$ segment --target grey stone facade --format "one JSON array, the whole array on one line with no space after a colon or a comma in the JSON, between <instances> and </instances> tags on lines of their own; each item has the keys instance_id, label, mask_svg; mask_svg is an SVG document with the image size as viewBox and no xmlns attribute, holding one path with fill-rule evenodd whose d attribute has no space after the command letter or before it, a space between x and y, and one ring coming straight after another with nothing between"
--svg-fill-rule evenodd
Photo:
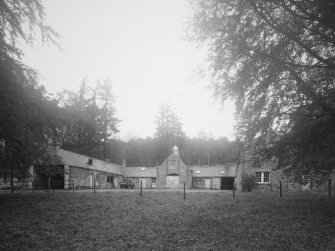
<instances>
[{"instance_id":1,"label":"grey stone facade","mask_svg":"<svg viewBox=\"0 0 335 251\"><path fill-rule=\"evenodd\" d=\"M185 185L188 189L192 187L192 175L190 171L188 166L184 163L180 157L178 148L175 145L171 154L161 165L157 167L157 188L164 189L169 188L182 189Z\"/></svg>"},{"instance_id":2,"label":"grey stone facade","mask_svg":"<svg viewBox=\"0 0 335 251\"><path fill-rule=\"evenodd\" d=\"M63 174L52 177L53 181L52 184L58 184L58 188L68 189L73 187L73 182L76 189L85 189L93 187L94 179L97 188L119 188L119 184L125 178L131 179L135 184L135 188L139 188L141 181L143 189L183 189L185 183L186 189L226 189L230 190L234 187L239 191L246 190L244 186L244 182L248 177L252 182L252 190L261 192L278 191L281 185L283 192L307 191L311 190L322 192L327 192L329 188L327 179L321 186L303 185L293 181L292 179L283 175L281 171L275 169L277 163L273 162L268 162L257 168L252 167L248 159L235 163L225 163L221 165L213 166L187 166L180 157L178 148L175 146L170 154L163 163L156 167L129 167L118 165L60 149L57 152L60 161L52 164L58 166L63 170ZM48 184L49 177L36 171L42 167L30 169L33 180L29 180L31 185L41 182L40 186L45 188ZM332 178L331 190L335 192L335 173L329 177Z\"/></svg>"}]
</instances>

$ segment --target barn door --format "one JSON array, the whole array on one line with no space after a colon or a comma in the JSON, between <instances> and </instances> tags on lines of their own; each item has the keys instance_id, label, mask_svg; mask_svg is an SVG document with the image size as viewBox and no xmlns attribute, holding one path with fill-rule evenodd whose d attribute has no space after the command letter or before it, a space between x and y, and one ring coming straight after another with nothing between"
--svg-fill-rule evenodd
<instances>
[{"instance_id":1,"label":"barn door","mask_svg":"<svg viewBox=\"0 0 335 251\"><path fill-rule=\"evenodd\" d=\"M220 178L213 178L213 189L220 189Z\"/></svg>"},{"instance_id":2,"label":"barn door","mask_svg":"<svg viewBox=\"0 0 335 251\"><path fill-rule=\"evenodd\" d=\"M179 176L167 176L167 188L178 188L179 186Z\"/></svg>"}]
</instances>

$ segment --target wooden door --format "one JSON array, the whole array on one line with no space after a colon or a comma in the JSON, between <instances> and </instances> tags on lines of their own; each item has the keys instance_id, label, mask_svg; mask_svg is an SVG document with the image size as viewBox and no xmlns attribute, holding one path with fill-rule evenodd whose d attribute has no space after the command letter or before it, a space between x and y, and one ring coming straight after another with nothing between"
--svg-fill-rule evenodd
<instances>
[{"instance_id":1,"label":"wooden door","mask_svg":"<svg viewBox=\"0 0 335 251\"><path fill-rule=\"evenodd\" d=\"M139 181L139 188L141 185L141 181L142 183L142 188L147 188L147 184L146 180L147 182L146 178L140 178Z\"/></svg>"},{"instance_id":2,"label":"wooden door","mask_svg":"<svg viewBox=\"0 0 335 251\"><path fill-rule=\"evenodd\" d=\"M211 187L211 179L205 179L205 189L210 189Z\"/></svg>"},{"instance_id":3,"label":"wooden door","mask_svg":"<svg viewBox=\"0 0 335 251\"><path fill-rule=\"evenodd\" d=\"M220 189L220 178L213 178L213 189Z\"/></svg>"}]
</instances>

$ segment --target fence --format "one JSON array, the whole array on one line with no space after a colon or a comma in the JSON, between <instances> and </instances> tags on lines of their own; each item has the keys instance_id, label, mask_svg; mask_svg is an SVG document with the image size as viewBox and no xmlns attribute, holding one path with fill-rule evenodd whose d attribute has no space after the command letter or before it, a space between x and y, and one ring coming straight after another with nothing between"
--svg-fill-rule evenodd
<instances>
[{"instance_id":1,"label":"fence","mask_svg":"<svg viewBox=\"0 0 335 251\"><path fill-rule=\"evenodd\" d=\"M74 181L75 180L66 180L62 181L58 180L53 180L49 178L47 181L31 181L33 193L36 190L44 190L53 191L56 189L67 189L71 190L72 189L74 193L75 186Z\"/></svg>"}]
</instances>

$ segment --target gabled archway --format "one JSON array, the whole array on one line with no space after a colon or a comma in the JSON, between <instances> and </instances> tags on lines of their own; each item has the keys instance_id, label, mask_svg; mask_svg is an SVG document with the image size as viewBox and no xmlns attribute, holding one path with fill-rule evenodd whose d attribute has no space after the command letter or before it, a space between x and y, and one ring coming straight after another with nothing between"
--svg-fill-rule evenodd
<instances>
[{"instance_id":1,"label":"gabled archway","mask_svg":"<svg viewBox=\"0 0 335 251\"><path fill-rule=\"evenodd\" d=\"M171 174L167 176L167 183L166 181L167 186L165 187L170 188L179 188L179 175L177 174Z\"/></svg>"}]
</instances>

